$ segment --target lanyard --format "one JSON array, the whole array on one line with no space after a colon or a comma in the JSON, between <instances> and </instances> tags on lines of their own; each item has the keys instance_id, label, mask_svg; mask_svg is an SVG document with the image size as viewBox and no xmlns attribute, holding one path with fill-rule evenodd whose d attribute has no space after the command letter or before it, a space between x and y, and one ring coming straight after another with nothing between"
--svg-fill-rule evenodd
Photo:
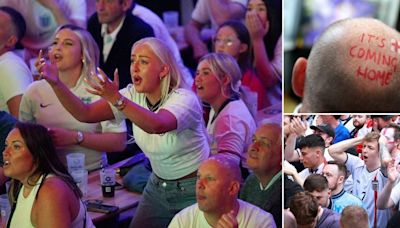
<instances>
[{"instance_id":1,"label":"lanyard","mask_svg":"<svg viewBox=\"0 0 400 228\"><path fill-rule=\"evenodd\" d=\"M378 187L377 174L376 174L373 181L372 182L372 187L374 191L374 228L377 228L377 207L378 191Z\"/></svg>"}]
</instances>

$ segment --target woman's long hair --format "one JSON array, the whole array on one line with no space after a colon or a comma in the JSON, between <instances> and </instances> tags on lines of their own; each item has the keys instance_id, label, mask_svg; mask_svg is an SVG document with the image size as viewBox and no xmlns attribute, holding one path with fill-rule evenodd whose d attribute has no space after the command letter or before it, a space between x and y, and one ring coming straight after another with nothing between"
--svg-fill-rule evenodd
<instances>
[{"instance_id":1,"label":"woman's long hair","mask_svg":"<svg viewBox=\"0 0 400 228\"><path fill-rule=\"evenodd\" d=\"M49 174L53 174L65 182L78 198L82 197L82 193L75 183L73 179L68 172L66 168L57 155L57 152L53 143L51 136L46 128L41 125L29 123L16 122L14 129L18 129L26 145L32 156L36 168L28 178L27 183L32 186L37 185L35 177L42 174L45 178ZM9 198L12 203L16 203L17 196L21 184L19 180L12 179L9 192Z\"/></svg>"}]
</instances>

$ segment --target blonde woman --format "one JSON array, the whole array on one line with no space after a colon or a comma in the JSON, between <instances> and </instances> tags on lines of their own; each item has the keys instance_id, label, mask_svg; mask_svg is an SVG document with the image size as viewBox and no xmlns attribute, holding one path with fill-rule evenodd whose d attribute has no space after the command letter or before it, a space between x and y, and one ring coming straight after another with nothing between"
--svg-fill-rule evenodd
<instances>
[{"instance_id":1,"label":"blonde woman","mask_svg":"<svg viewBox=\"0 0 400 228\"><path fill-rule=\"evenodd\" d=\"M89 105L85 104L72 94L58 77L55 65L47 63L43 58L40 62L39 71L49 83L65 107L70 112L78 119L84 122L93 122L115 118L118 122L128 118L133 122L133 133L137 144L148 157L152 166L153 172L143 192L143 199L139 204L131 225L135 227L166 227L177 212L186 207L196 202L195 193L196 174L200 163L209 156L209 148L206 134L203 124L201 105L194 93L181 87L181 73L170 49L160 40L156 38L146 38L134 43L131 54L131 76L133 84L128 85L125 89L118 91L118 72L114 76L114 81L110 81L101 70L97 85L93 84L92 93L102 96L101 100Z\"/></svg>"}]
</instances>

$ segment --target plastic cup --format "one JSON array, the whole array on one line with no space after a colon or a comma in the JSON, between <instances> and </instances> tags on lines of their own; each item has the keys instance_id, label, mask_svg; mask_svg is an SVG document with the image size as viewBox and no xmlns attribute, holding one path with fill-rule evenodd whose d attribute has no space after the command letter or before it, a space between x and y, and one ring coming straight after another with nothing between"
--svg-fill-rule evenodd
<instances>
[{"instance_id":1,"label":"plastic cup","mask_svg":"<svg viewBox=\"0 0 400 228\"><path fill-rule=\"evenodd\" d=\"M70 173L75 170L81 170L85 169L85 154L81 153L73 153L66 155L68 169L69 173Z\"/></svg>"},{"instance_id":2,"label":"plastic cup","mask_svg":"<svg viewBox=\"0 0 400 228\"><path fill-rule=\"evenodd\" d=\"M115 170L110 168L111 169L105 169L101 171L100 172L100 180L102 188L102 191L103 197L114 197L115 189L116 180L115 182L116 175L116 171Z\"/></svg>"},{"instance_id":3,"label":"plastic cup","mask_svg":"<svg viewBox=\"0 0 400 228\"><path fill-rule=\"evenodd\" d=\"M88 171L84 169L79 169L81 170L74 170L71 172L71 176L72 176L75 182L82 192L84 198L85 197L87 196L88 180Z\"/></svg>"},{"instance_id":4,"label":"plastic cup","mask_svg":"<svg viewBox=\"0 0 400 228\"><path fill-rule=\"evenodd\" d=\"M0 204L1 222L2 227L6 227L7 222L10 214L11 208L11 207L9 203L8 196L5 194L1 195L0 196Z\"/></svg>"},{"instance_id":5,"label":"plastic cup","mask_svg":"<svg viewBox=\"0 0 400 228\"><path fill-rule=\"evenodd\" d=\"M179 23L179 13L176 11L167 11L162 14L164 23L167 28L167 29L176 28L178 27Z\"/></svg>"}]
</instances>

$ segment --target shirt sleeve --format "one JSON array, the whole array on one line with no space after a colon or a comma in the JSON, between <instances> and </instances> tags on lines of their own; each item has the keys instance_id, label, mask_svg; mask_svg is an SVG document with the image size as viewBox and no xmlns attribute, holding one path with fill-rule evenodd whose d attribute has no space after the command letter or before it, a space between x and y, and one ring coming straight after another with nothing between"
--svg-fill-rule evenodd
<instances>
[{"instance_id":1,"label":"shirt sleeve","mask_svg":"<svg viewBox=\"0 0 400 228\"><path fill-rule=\"evenodd\" d=\"M249 131L241 120L234 116L230 115L225 115L220 118L215 124L214 133L214 139L217 144L217 151L231 151L241 155L243 154L243 145L245 145L245 140L246 132Z\"/></svg>"},{"instance_id":2,"label":"shirt sleeve","mask_svg":"<svg viewBox=\"0 0 400 228\"><path fill-rule=\"evenodd\" d=\"M188 90L184 89L179 89L171 93L164 105L162 105L161 109L165 109L173 114L177 120L177 130L178 132L185 129L193 126L193 123L203 120L202 115L202 111L200 103L198 99L194 93Z\"/></svg>"},{"instance_id":3,"label":"shirt sleeve","mask_svg":"<svg viewBox=\"0 0 400 228\"><path fill-rule=\"evenodd\" d=\"M10 62L6 61L2 65L0 69L0 74L2 82L0 84L0 97L1 95L6 102L15 96L23 94L29 85L32 81L32 77L29 70L26 66L22 66L15 63Z\"/></svg>"},{"instance_id":4,"label":"shirt sleeve","mask_svg":"<svg viewBox=\"0 0 400 228\"><path fill-rule=\"evenodd\" d=\"M359 167L364 165L364 162L358 157L351 154L347 154L347 162L346 160L345 164L347 168L351 173L352 174L354 174L355 170Z\"/></svg>"}]
</instances>

